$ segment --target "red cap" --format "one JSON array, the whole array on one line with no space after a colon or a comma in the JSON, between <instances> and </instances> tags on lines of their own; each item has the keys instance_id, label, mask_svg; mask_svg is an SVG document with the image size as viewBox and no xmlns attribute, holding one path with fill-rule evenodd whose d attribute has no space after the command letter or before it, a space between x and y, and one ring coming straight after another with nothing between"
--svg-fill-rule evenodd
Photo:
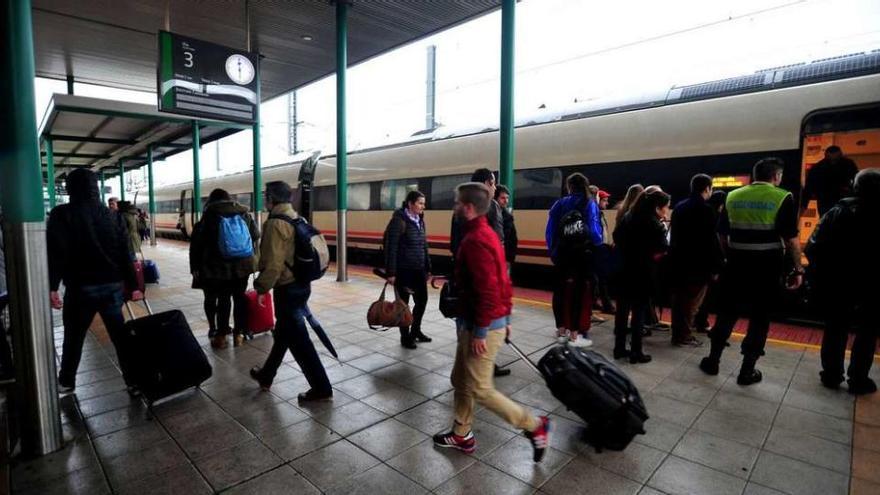
<instances>
[{"instance_id":1,"label":"red cap","mask_svg":"<svg viewBox=\"0 0 880 495\"><path fill-rule=\"evenodd\" d=\"M607 192L603 190L599 190L598 193L598 198L601 199L606 199L610 197L610 194Z\"/></svg>"}]
</instances>

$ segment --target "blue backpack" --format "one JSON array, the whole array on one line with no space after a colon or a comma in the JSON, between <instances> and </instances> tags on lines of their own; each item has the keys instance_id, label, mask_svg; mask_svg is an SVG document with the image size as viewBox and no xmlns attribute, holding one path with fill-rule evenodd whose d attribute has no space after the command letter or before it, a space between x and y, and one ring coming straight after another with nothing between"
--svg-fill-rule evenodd
<instances>
[{"instance_id":1,"label":"blue backpack","mask_svg":"<svg viewBox=\"0 0 880 495\"><path fill-rule=\"evenodd\" d=\"M221 256L226 259L240 259L254 256L253 243L247 224L241 214L228 217L224 216L220 217L218 241L218 246Z\"/></svg>"}]
</instances>

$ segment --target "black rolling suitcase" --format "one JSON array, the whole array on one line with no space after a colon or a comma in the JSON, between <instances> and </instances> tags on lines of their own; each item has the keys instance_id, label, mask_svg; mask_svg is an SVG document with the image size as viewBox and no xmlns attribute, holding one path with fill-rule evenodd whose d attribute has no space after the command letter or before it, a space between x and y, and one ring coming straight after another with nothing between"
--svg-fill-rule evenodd
<instances>
[{"instance_id":1,"label":"black rolling suitcase","mask_svg":"<svg viewBox=\"0 0 880 495\"><path fill-rule=\"evenodd\" d=\"M629 378L614 364L597 352L564 345L553 346L540 360L537 366L509 340L507 342L524 361L544 378L553 395L569 409L582 418L587 424L585 440L597 450L623 450L637 434L645 434L644 423L649 416L638 391Z\"/></svg>"},{"instance_id":2,"label":"black rolling suitcase","mask_svg":"<svg viewBox=\"0 0 880 495\"><path fill-rule=\"evenodd\" d=\"M193 335L184 315L180 310L173 310L154 314L148 303L144 300L149 315L135 319L128 301L126 305L131 319L125 323L124 352L120 359L125 359L131 375L130 380L150 403L192 387L196 387L212 376L212 368L203 350Z\"/></svg>"}]
</instances>

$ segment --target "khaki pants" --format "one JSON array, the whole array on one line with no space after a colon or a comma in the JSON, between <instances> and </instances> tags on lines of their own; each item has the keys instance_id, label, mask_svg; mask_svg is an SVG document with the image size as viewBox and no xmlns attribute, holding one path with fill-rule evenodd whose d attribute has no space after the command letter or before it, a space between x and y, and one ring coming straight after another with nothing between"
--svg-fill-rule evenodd
<instances>
[{"instance_id":1,"label":"khaki pants","mask_svg":"<svg viewBox=\"0 0 880 495\"><path fill-rule=\"evenodd\" d=\"M455 421L453 432L457 435L466 436L471 430L474 417L474 405L476 401L515 427L523 430L532 431L539 426L537 419L529 412L494 388L493 380L495 357L505 338L505 333L503 329L489 331L486 339L487 352L481 356L475 356L471 348L471 333L466 330L458 330L458 345L451 380L454 390L454 409Z\"/></svg>"},{"instance_id":2,"label":"khaki pants","mask_svg":"<svg viewBox=\"0 0 880 495\"><path fill-rule=\"evenodd\" d=\"M682 282L680 286L676 287L673 297L672 312L672 343L681 342L691 337L695 328L695 318L702 304L708 289L708 283L700 282Z\"/></svg>"}]
</instances>

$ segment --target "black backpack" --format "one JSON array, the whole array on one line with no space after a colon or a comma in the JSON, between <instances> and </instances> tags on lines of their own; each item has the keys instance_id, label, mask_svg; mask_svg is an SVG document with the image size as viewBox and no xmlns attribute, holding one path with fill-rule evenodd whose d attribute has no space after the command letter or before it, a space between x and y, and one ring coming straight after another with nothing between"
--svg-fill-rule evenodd
<instances>
[{"instance_id":1,"label":"black backpack","mask_svg":"<svg viewBox=\"0 0 880 495\"><path fill-rule=\"evenodd\" d=\"M558 242L557 257L559 261L565 265L589 266L595 248L590 234L588 222L585 213L587 209L579 204L575 208L564 214L560 220L558 228Z\"/></svg>"},{"instance_id":2,"label":"black backpack","mask_svg":"<svg viewBox=\"0 0 880 495\"><path fill-rule=\"evenodd\" d=\"M270 215L269 219L283 220L292 226L294 230L295 249L293 266L287 265L294 275L295 280L303 282L311 282L321 278L328 268L330 259L328 246L325 239L319 230L300 217L294 220L284 215Z\"/></svg>"}]
</instances>

